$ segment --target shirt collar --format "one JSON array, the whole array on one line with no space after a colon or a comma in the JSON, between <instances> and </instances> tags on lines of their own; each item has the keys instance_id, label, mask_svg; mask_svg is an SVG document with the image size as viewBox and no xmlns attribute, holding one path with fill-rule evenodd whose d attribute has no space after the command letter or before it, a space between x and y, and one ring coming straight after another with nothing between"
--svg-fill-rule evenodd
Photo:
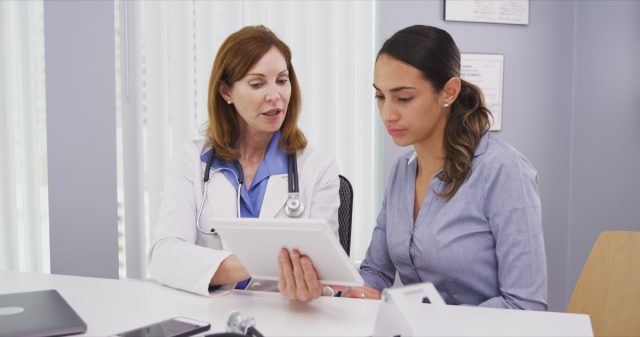
<instances>
[{"instance_id":1,"label":"shirt collar","mask_svg":"<svg viewBox=\"0 0 640 337\"><path fill-rule=\"evenodd\" d=\"M225 167L223 168L228 168L237 173L237 169L235 165L234 161L224 161L222 160L214 153L212 148L203 154L202 154L200 158L202 162L207 163L208 160L211 155L213 155L213 158L211 168L214 169L220 168Z\"/></svg>"},{"instance_id":2,"label":"shirt collar","mask_svg":"<svg viewBox=\"0 0 640 337\"><path fill-rule=\"evenodd\" d=\"M287 158L287 154L280 150L279 145L281 135L281 131L276 131L271 139L264 157L257 170L252 185L253 186L264 179L272 175L285 174L288 172ZM212 165L212 168L219 168L223 167L228 168L236 172L237 170L233 161L222 161L214 154ZM202 162L206 163L212 153L212 148L200 157Z\"/></svg>"},{"instance_id":3,"label":"shirt collar","mask_svg":"<svg viewBox=\"0 0 640 337\"><path fill-rule=\"evenodd\" d=\"M417 152L414 150L411 154L409 158L408 159L407 164L410 165L415 159L416 161L417 156Z\"/></svg>"},{"instance_id":4,"label":"shirt collar","mask_svg":"<svg viewBox=\"0 0 640 337\"><path fill-rule=\"evenodd\" d=\"M489 141L488 140L489 136L491 132L490 131L486 131L481 137L479 142L474 153L474 157L477 157L483 154L487 151Z\"/></svg>"},{"instance_id":5,"label":"shirt collar","mask_svg":"<svg viewBox=\"0 0 640 337\"><path fill-rule=\"evenodd\" d=\"M279 146L281 134L281 132L277 130L274 134L270 142L266 153L256 173L255 179L261 179L270 175L285 174L288 172L287 158L288 160L287 154L282 151ZM258 176L262 173L265 176Z\"/></svg>"}]
</instances>

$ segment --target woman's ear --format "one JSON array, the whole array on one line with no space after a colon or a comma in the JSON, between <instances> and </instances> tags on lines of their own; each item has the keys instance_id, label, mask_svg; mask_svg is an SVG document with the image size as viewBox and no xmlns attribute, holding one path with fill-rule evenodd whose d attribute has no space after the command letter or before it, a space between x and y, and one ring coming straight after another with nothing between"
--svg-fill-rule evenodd
<instances>
[{"instance_id":1,"label":"woman's ear","mask_svg":"<svg viewBox=\"0 0 640 337\"><path fill-rule=\"evenodd\" d=\"M222 97L225 101L230 102L232 101L230 93L230 89L228 85L227 85L225 81L221 81L220 84L219 88L219 92Z\"/></svg>"},{"instance_id":2,"label":"woman's ear","mask_svg":"<svg viewBox=\"0 0 640 337\"><path fill-rule=\"evenodd\" d=\"M459 94L461 89L461 85L462 81L459 77L451 77L445 84L441 92L442 105L450 106L456 99Z\"/></svg>"}]
</instances>

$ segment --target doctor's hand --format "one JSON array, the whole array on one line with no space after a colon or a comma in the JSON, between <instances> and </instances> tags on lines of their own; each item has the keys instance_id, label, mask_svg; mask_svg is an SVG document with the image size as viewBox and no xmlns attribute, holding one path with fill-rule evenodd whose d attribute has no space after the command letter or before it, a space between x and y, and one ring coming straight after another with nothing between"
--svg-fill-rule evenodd
<instances>
[{"instance_id":1,"label":"doctor's hand","mask_svg":"<svg viewBox=\"0 0 640 337\"><path fill-rule=\"evenodd\" d=\"M298 300L304 302L319 298L323 290L323 286L318 279L314 266L310 258L306 256L301 256L297 250L294 250L290 253L286 248L282 248L278 256L279 278L278 288L281 293L293 300Z\"/></svg>"},{"instance_id":2,"label":"doctor's hand","mask_svg":"<svg viewBox=\"0 0 640 337\"><path fill-rule=\"evenodd\" d=\"M223 260L210 281L210 285L221 285L239 282L248 278L252 276L249 273L245 268L237 257L237 256L232 254Z\"/></svg>"}]
</instances>

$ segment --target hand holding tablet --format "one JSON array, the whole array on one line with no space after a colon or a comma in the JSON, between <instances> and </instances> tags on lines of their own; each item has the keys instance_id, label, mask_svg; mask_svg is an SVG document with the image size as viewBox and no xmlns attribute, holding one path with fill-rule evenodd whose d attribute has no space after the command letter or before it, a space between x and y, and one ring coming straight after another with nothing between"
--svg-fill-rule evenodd
<instances>
[{"instance_id":1,"label":"hand holding tablet","mask_svg":"<svg viewBox=\"0 0 640 337\"><path fill-rule=\"evenodd\" d=\"M236 218L232 219L223 219L216 221L215 227L224 242L228 247L240 260L253 278L267 280L279 280L280 276L278 264L278 259L281 253L281 249L285 248L289 251L292 263L299 263L304 270L305 264L311 261L317 280L327 285L362 286L364 282L353 264L324 220L318 219L265 219ZM310 281L307 285L315 288L316 284ZM299 251L298 256L293 250Z\"/></svg>"},{"instance_id":2,"label":"hand holding tablet","mask_svg":"<svg viewBox=\"0 0 640 337\"><path fill-rule=\"evenodd\" d=\"M292 300L297 300L305 302L320 297L324 291L324 285L318 279L313 263L309 257L305 256L301 256L297 249L290 252L284 247L278 257L278 264L280 277L278 287L280 292Z\"/></svg>"}]
</instances>

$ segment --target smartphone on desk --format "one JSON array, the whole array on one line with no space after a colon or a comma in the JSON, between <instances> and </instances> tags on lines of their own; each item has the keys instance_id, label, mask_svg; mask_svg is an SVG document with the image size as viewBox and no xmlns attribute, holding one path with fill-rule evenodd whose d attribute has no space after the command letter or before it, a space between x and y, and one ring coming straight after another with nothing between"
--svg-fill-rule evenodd
<instances>
[{"instance_id":1,"label":"smartphone on desk","mask_svg":"<svg viewBox=\"0 0 640 337\"><path fill-rule=\"evenodd\" d=\"M155 323L135 329L116 334L110 337L184 337L194 335L201 332L207 331L210 327L210 323L193 319L182 317L176 317L168 320Z\"/></svg>"}]
</instances>

